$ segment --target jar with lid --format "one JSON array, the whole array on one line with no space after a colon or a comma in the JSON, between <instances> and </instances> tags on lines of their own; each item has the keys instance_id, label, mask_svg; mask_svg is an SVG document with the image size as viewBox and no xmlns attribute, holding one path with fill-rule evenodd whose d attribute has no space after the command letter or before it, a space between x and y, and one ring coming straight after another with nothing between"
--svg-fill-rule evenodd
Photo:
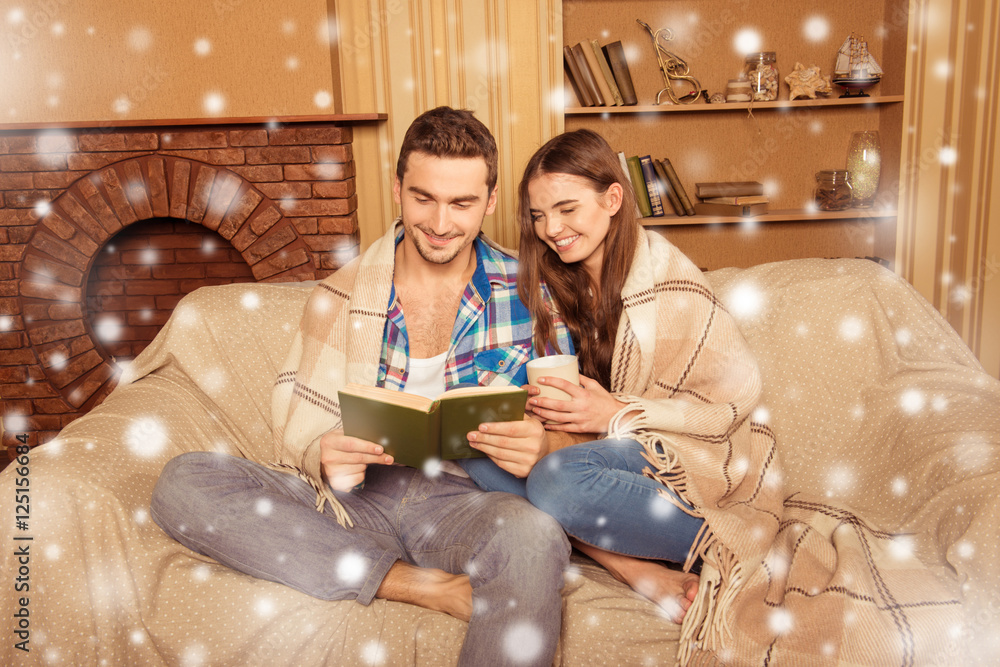
<instances>
[{"instance_id":1,"label":"jar with lid","mask_svg":"<svg viewBox=\"0 0 1000 667\"><path fill-rule=\"evenodd\" d=\"M852 189L849 172L845 170L824 170L816 173L815 203L820 211L838 211L850 208L852 204Z\"/></svg>"},{"instance_id":2,"label":"jar with lid","mask_svg":"<svg viewBox=\"0 0 1000 667\"><path fill-rule=\"evenodd\" d=\"M779 82L778 71L776 65L776 52L760 52L748 54L745 59L744 76L750 83L754 101L769 101L776 100L778 96Z\"/></svg>"}]
</instances>

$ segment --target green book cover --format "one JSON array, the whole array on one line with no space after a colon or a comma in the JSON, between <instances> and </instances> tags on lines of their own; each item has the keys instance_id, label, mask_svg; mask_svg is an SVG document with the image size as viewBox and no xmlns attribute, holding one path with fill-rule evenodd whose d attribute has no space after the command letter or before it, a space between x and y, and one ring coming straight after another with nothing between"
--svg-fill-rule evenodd
<instances>
[{"instance_id":1,"label":"green book cover","mask_svg":"<svg viewBox=\"0 0 1000 667\"><path fill-rule=\"evenodd\" d=\"M485 455L469 446L466 436L468 432L477 430L480 424L486 422L521 421L528 392L516 386L496 387L467 387L447 391L434 400L394 390L350 384L339 392L344 434L380 444L394 457L395 462L421 469L429 458L448 460L485 457Z\"/></svg>"},{"instance_id":2,"label":"green book cover","mask_svg":"<svg viewBox=\"0 0 1000 667\"><path fill-rule=\"evenodd\" d=\"M632 182L634 192L642 217L652 217L652 211L646 186L638 156L633 156L626 159L628 167L630 179Z\"/></svg>"}]
</instances>

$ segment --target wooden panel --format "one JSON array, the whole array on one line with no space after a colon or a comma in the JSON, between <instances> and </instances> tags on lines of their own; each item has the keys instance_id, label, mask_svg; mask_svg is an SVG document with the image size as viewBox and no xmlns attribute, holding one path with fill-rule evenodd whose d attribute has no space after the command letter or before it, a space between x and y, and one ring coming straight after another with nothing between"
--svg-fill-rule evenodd
<instances>
[{"instance_id":1,"label":"wooden panel","mask_svg":"<svg viewBox=\"0 0 1000 667\"><path fill-rule=\"evenodd\" d=\"M179 0L168 3L138 0L126 4L91 0L72 2L23 3L21 14L9 2L3 11L4 39L0 40L0 60L4 65L4 93L0 102L0 119L7 122L82 121L187 118L210 116L252 117L274 115L303 115L336 112L325 0L277 3L257 2L250 7L242 0Z\"/></svg>"},{"instance_id":2,"label":"wooden panel","mask_svg":"<svg viewBox=\"0 0 1000 667\"><path fill-rule=\"evenodd\" d=\"M931 0L915 7L911 20L912 49L908 50L907 100L902 111L907 129L901 155L902 173L897 262L899 272L942 312L992 373L1000 378L1000 337L995 336L1000 319L1000 203L997 199L1000 133L997 119L1000 107L1000 7L985 0Z\"/></svg>"},{"instance_id":3,"label":"wooden panel","mask_svg":"<svg viewBox=\"0 0 1000 667\"><path fill-rule=\"evenodd\" d=\"M558 56L561 1L493 0L478 3L471 0L344 0L336 3L342 37L340 59L346 112L387 111L390 121L377 127L359 127L355 134L355 156L358 172L359 219L362 249L383 233L397 212L392 202L391 190L399 144L411 120L422 111L443 104L472 110L494 132L500 152L499 199L496 213L485 221L484 230L502 244L515 247L514 196L523 165L538 146L561 129L561 110L553 109L550 92L561 79L561 60Z\"/></svg>"},{"instance_id":4,"label":"wooden panel","mask_svg":"<svg viewBox=\"0 0 1000 667\"><path fill-rule=\"evenodd\" d=\"M671 226L651 228L663 235L679 248L700 268L711 270L732 266L746 267L780 260L815 257L826 258L875 256L875 239L881 227L894 227L894 220L861 219L844 221L776 222L756 222L751 218L746 223L732 224Z\"/></svg>"}]
</instances>

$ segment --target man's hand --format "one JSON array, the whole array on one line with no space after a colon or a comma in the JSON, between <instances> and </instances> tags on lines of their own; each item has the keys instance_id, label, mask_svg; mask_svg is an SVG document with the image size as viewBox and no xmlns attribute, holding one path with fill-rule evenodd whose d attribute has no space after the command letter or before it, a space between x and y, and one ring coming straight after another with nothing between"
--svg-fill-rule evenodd
<instances>
[{"instance_id":1,"label":"man's hand","mask_svg":"<svg viewBox=\"0 0 1000 667\"><path fill-rule=\"evenodd\" d=\"M528 407L534 415L544 420L552 420L544 427L550 430L572 433L602 433L608 431L608 425L612 417L625 406L594 380L580 375L581 386L556 377L546 376L538 379L539 383L561 390L569 395L571 399L565 400L538 397L538 388L529 386Z\"/></svg>"},{"instance_id":2,"label":"man's hand","mask_svg":"<svg viewBox=\"0 0 1000 667\"><path fill-rule=\"evenodd\" d=\"M467 436L472 447L486 454L501 468L520 478L527 477L534 465L550 451L548 435L545 429L539 421L526 415L522 421L482 423L478 431L470 432Z\"/></svg>"},{"instance_id":3,"label":"man's hand","mask_svg":"<svg viewBox=\"0 0 1000 667\"><path fill-rule=\"evenodd\" d=\"M391 464L393 460L392 456L384 454L383 447L375 443L354 437L345 436L340 429L330 431L323 435L320 442L321 452L321 463L323 475L329 485L336 491L348 491L364 481L367 466L371 464Z\"/></svg>"}]
</instances>

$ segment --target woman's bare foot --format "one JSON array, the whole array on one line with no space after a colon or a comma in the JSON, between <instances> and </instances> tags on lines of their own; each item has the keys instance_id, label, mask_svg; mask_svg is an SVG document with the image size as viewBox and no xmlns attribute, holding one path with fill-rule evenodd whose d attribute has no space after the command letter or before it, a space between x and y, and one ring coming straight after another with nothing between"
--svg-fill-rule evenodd
<instances>
[{"instance_id":1,"label":"woman's bare foot","mask_svg":"<svg viewBox=\"0 0 1000 667\"><path fill-rule=\"evenodd\" d=\"M628 585L634 590L659 606L666 616L675 623L680 624L697 595L699 582L699 576L692 574L673 570L656 561L641 559L623 555L601 549L574 539L570 539L573 545L602 565L618 580Z\"/></svg>"},{"instance_id":2,"label":"woman's bare foot","mask_svg":"<svg viewBox=\"0 0 1000 667\"><path fill-rule=\"evenodd\" d=\"M403 602L446 613L467 622L471 619L472 608L472 589L468 575L455 575L438 569L418 567L401 561L396 561L384 578L376 593L376 597L384 599Z\"/></svg>"}]
</instances>

